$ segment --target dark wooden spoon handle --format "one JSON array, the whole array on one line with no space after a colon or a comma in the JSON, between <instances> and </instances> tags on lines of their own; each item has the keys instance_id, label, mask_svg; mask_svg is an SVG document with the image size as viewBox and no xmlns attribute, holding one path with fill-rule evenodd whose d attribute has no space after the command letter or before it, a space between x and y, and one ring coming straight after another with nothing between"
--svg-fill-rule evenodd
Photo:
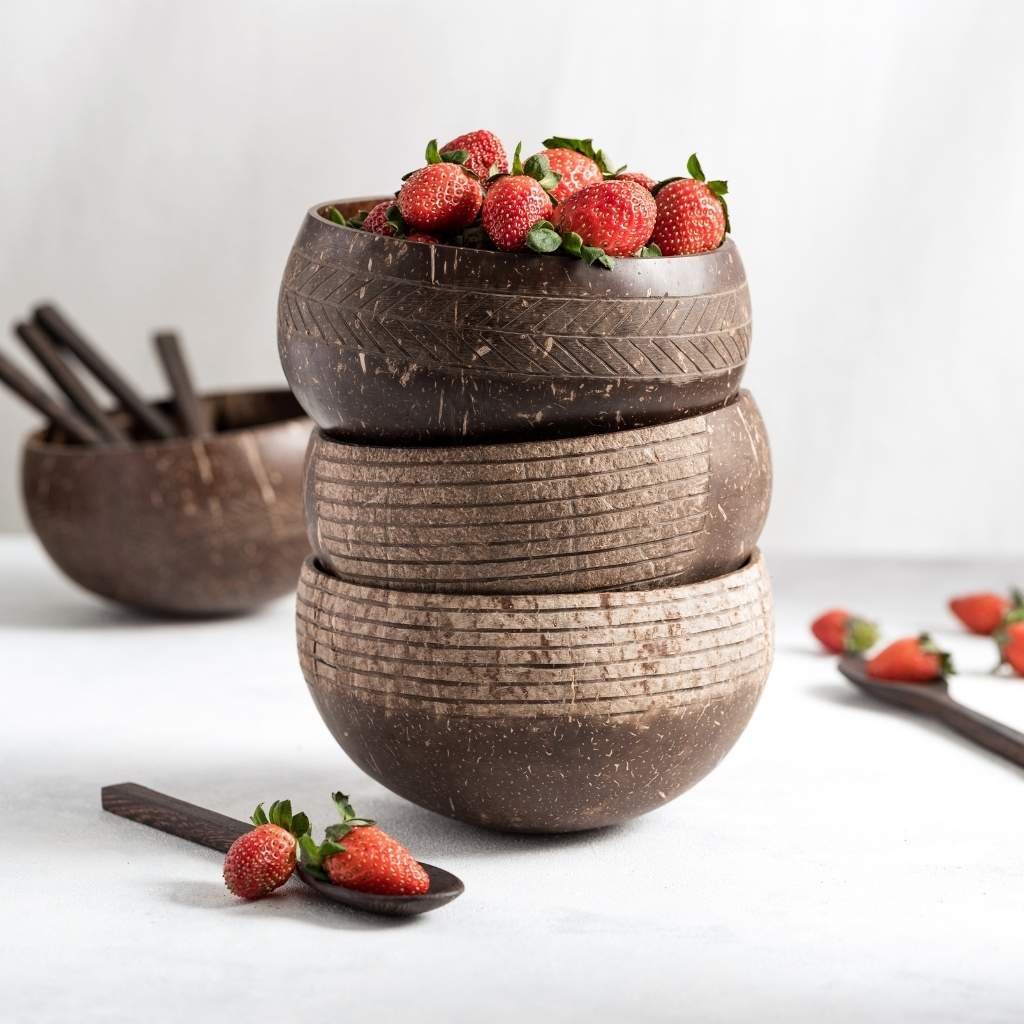
<instances>
[{"instance_id":1,"label":"dark wooden spoon handle","mask_svg":"<svg viewBox=\"0 0 1024 1024\"><path fill-rule=\"evenodd\" d=\"M78 415L55 400L1 353L0 356L0 380L27 403L47 417L52 424L60 427L82 444L101 445L103 441L98 432L88 423Z\"/></svg>"},{"instance_id":2,"label":"dark wooden spoon handle","mask_svg":"<svg viewBox=\"0 0 1024 1024\"><path fill-rule=\"evenodd\" d=\"M109 418L63 357L47 334L33 323L18 323L15 328L16 334L82 416L93 426L104 441L114 443L126 443L131 439L114 421Z\"/></svg>"},{"instance_id":3,"label":"dark wooden spoon handle","mask_svg":"<svg viewBox=\"0 0 1024 1024\"><path fill-rule=\"evenodd\" d=\"M936 703L935 716L955 732L1024 768L1024 734L1000 722L973 710L947 697Z\"/></svg>"},{"instance_id":4,"label":"dark wooden spoon handle","mask_svg":"<svg viewBox=\"0 0 1024 1024\"><path fill-rule=\"evenodd\" d=\"M205 433L202 409L190 375L178 337L172 332L159 332L154 337L154 342L166 375L171 386L179 419L186 436L198 437Z\"/></svg>"},{"instance_id":5,"label":"dark wooden spoon handle","mask_svg":"<svg viewBox=\"0 0 1024 1024\"><path fill-rule=\"evenodd\" d=\"M70 350L87 369L107 388L152 436L165 439L176 436L172 422L158 410L147 403L140 394L95 347L68 322L54 306L44 305L34 310L34 320L57 344Z\"/></svg>"},{"instance_id":6,"label":"dark wooden spoon handle","mask_svg":"<svg viewBox=\"0 0 1024 1024\"><path fill-rule=\"evenodd\" d=\"M203 846L226 853L233 842L255 826L174 798L134 783L104 786L101 791L103 810Z\"/></svg>"}]
</instances>

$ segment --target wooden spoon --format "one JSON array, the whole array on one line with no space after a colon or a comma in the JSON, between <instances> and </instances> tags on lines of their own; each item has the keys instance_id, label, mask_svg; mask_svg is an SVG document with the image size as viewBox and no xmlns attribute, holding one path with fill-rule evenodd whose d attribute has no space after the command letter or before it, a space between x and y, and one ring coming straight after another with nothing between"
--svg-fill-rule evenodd
<instances>
[{"instance_id":1,"label":"wooden spoon","mask_svg":"<svg viewBox=\"0 0 1024 1024\"><path fill-rule=\"evenodd\" d=\"M954 732L1024 768L1024 734L958 703L950 697L945 677L926 683L905 683L882 681L871 678L867 673L864 659L855 655L845 655L839 661L838 667L841 674L865 692L876 698L940 721Z\"/></svg>"},{"instance_id":2,"label":"wooden spoon","mask_svg":"<svg viewBox=\"0 0 1024 1024\"><path fill-rule=\"evenodd\" d=\"M134 783L104 786L101 791L102 805L106 811L224 853L238 837L253 829L252 825L168 796ZM463 893L464 885L457 877L442 869L428 864L421 864L429 876L430 888L426 894L406 896L385 896L362 892L315 879L298 864L295 871L299 878L323 897L362 911L389 916L412 916L436 909L450 902Z\"/></svg>"}]
</instances>

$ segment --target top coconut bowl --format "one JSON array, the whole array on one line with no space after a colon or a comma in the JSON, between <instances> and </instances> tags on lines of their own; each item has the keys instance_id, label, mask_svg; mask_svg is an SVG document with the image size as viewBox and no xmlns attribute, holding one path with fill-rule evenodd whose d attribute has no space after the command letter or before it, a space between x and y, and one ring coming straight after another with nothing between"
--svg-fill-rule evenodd
<instances>
[{"instance_id":1,"label":"top coconut bowl","mask_svg":"<svg viewBox=\"0 0 1024 1024\"><path fill-rule=\"evenodd\" d=\"M308 210L286 265L278 306L279 352L287 379L303 407L322 429L337 439L403 445L534 440L653 425L723 405L737 392L748 354L751 334L750 299L737 246L729 239L716 251L698 256L619 260L611 271L566 257L497 252L407 241L334 224L323 214L331 204L350 215L380 200L367 198L340 201Z\"/></svg>"},{"instance_id":2,"label":"top coconut bowl","mask_svg":"<svg viewBox=\"0 0 1024 1024\"><path fill-rule=\"evenodd\" d=\"M158 613L195 616L237 613L293 591L307 547L301 488L305 453L311 426L288 391L216 394L200 400L216 432L200 438L179 438L97 447L69 442L56 432L38 433L28 438L23 457L24 497L30 521L49 555L64 573L87 590L113 601Z\"/></svg>"}]
</instances>

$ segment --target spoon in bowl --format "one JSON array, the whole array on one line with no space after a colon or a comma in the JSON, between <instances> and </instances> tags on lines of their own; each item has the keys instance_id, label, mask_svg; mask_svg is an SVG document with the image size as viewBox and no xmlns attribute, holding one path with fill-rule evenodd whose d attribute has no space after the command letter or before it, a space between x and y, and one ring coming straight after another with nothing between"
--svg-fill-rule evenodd
<instances>
[{"instance_id":1,"label":"spoon in bowl","mask_svg":"<svg viewBox=\"0 0 1024 1024\"><path fill-rule=\"evenodd\" d=\"M864 658L848 654L840 658L838 665L840 673L857 687L876 698L937 720L956 733L1024 768L1024 734L967 707L952 699L949 693L947 680L943 677L931 682L921 683L902 683L876 680L868 675Z\"/></svg>"},{"instance_id":2,"label":"spoon in bowl","mask_svg":"<svg viewBox=\"0 0 1024 1024\"><path fill-rule=\"evenodd\" d=\"M253 829L253 825L174 798L134 783L103 786L101 793L103 810L226 854L234 840ZM321 881L312 876L298 863L295 872L301 881L325 898L365 912L389 916L413 916L436 909L450 902L463 893L464 885L456 876L438 867L422 864L429 878L429 890L421 895L381 895L363 892Z\"/></svg>"}]
</instances>

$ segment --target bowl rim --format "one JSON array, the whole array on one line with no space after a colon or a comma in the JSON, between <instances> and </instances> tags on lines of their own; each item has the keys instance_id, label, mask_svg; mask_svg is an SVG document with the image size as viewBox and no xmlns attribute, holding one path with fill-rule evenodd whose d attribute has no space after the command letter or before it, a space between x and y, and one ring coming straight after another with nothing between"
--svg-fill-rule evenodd
<instances>
[{"instance_id":1,"label":"bowl rim","mask_svg":"<svg viewBox=\"0 0 1024 1024\"><path fill-rule=\"evenodd\" d=\"M445 457L460 452L477 455L483 451L500 449L521 450L530 447L539 449L535 460L573 457L568 453L553 453L550 446L596 441L615 437L634 438L644 433L665 434L665 439L671 439L673 426L702 417L710 417L742 404L753 405L760 416L760 409L750 389L740 387L727 401L711 408L689 413L664 422L620 429L531 440L486 441L478 444L427 444L419 445L372 443L332 437L329 432L317 424L313 430L314 442L367 451L383 450L406 455L425 451L442 450ZM584 453L594 456L605 453L603 451ZM530 456L524 452L520 458L530 460ZM606 451L615 451L619 449L611 448ZM547 448L546 454L539 451Z\"/></svg>"},{"instance_id":2,"label":"bowl rim","mask_svg":"<svg viewBox=\"0 0 1024 1024\"><path fill-rule=\"evenodd\" d=\"M234 439L241 435L263 434L305 421L313 425L311 419L299 406L300 412L293 416L245 427L238 427L220 431L201 437L179 436L168 438L148 438L125 444L96 445L79 443L71 444L46 441L48 426L31 432L24 437L23 449L26 455L40 453L55 455L121 456L142 450L158 450L171 451L183 448L190 449L197 441L205 443L215 442L221 439ZM201 391L198 396L200 401L213 400L248 395L295 396L289 388L266 387L231 390ZM166 406L174 402L172 397L146 403L152 406ZM122 411L120 406L104 408L104 412L115 413Z\"/></svg>"},{"instance_id":3,"label":"bowl rim","mask_svg":"<svg viewBox=\"0 0 1024 1024\"><path fill-rule=\"evenodd\" d=\"M300 587L308 570L329 581L336 587L371 595L386 594L384 600L388 608L397 609L410 605L420 612L451 612L455 602L481 602L453 609L463 615L492 614L498 613L511 616L543 616L564 611L590 611L604 608L620 610L654 604L662 604L693 595L694 589L716 584L716 590L727 590L726 582L731 578L746 573L763 578L771 594L770 580L761 548L758 543L743 564L727 573L688 583L638 590L584 591L580 592L535 594L445 593L396 590L353 583L337 577L324 569L313 551L303 561L299 582Z\"/></svg>"},{"instance_id":4,"label":"bowl rim","mask_svg":"<svg viewBox=\"0 0 1024 1024\"><path fill-rule=\"evenodd\" d=\"M359 229L337 224L319 212L333 206L350 206L356 204L366 204L370 207L394 197L393 195L362 196L332 199L318 203L308 208L307 216L319 223L334 229L345 231L362 231ZM455 250L462 254L472 254L511 260L522 259L525 254L528 258L542 254L516 252L494 251L487 249L476 249L466 246L455 246L442 242L430 243L373 233L373 237L382 239L396 247L411 244ZM727 234L716 249L703 253L672 256L644 257L642 263L664 263L670 261L691 261L704 260L738 250L731 234ZM633 257L617 257L615 267L601 272L615 274L623 263L629 268Z\"/></svg>"}]
</instances>

